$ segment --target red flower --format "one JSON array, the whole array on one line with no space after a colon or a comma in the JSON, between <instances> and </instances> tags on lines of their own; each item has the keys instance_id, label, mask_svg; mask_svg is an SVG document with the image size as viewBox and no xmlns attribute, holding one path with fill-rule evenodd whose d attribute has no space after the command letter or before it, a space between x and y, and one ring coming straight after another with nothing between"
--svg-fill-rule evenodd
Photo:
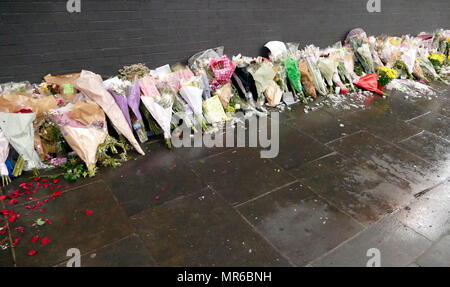
<instances>
[{"instance_id":1,"label":"red flower","mask_svg":"<svg viewBox=\"0 0 450 287\"><path fill-rule=\"evenodd\" d=\"M32 113L34 112L30 109L27 109L23 108L18 111L15 113Z\"/></svg>"},{"instance_id":2,"label":"red flower","mask_svg":"<svg viewBox=\"0 0 450 287\"><path fill-rule=\"evenodd\" d=\"M3 195L1 196L0 197L0 201L2 201L6 199L8 197L4 195Z\"/></svg>"},{"instance_id":3,"label":"red flower","mask_svg":"<svg viewBox=\"0 0 450 287\"><path fill-rule=\"evenodd\" d=\"M29 256L33 256L37 254L38 252L35 250L30 250L28 253Z\"/></svg>"},{"instance_id":4,"label":"red flower","mask_svg":"<svg viewBox=\"0 0 450 287\"><path fill-rule=\"evenodd\" d=\"M85 214L89 216L89 215L93 214L93 211L89 209L88 208L85 212Z\"/></svg>"},{"instance_id":5,"label":"red flower","mask_svg":"<svg viewBox=\"0 0 450 287\"><path fill-rule=\"evenodd\" d=\"M44 237L43 239L42 237L41 244L44 245L49 244L51 241L52 240L48 237Z\"/></svg>"},{"instance_id":6,"label":"red flower","mask_svg":"<svg viewBox=\"0 0 450 287\"><path fill-rule=\"evenodd\" d=\"M33 238L31 240L32 243L34 243L38 241L39 240L39 236L37 235L33 236Z\"/></svg>"}]
</instances>

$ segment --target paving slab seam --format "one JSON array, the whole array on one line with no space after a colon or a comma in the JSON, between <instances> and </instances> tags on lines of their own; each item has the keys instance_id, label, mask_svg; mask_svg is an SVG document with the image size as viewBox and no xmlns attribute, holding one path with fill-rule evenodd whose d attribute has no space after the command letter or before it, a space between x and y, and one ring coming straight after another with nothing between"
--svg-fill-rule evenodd
<instances>
[{"instance_id":1,"label":"paving slab seam","mask_svg":"<svg viewBox=\"0 0 450 287\"><path fill-rule=\"evenodd\" d=\"M286 170L285 170L288 175L294 178L302 184L309 188L314 194L326 202L330 205L334 207L339 211L344 214L348 216L359 224L365 227L365 225L360 222L351 215L346 212L336 205L325 198L315 191L312 187L307 184L301 179L290 173L290 171ZM322 156L321 158L334 154L340 154L335 151L327 155ZM275 162L274 163L282 169L282 167ZM317 160L319 159L315 159L315 160L308 162L309 163ZM295 168L299 168L304 165L301 165ZM348 157L343 157L346 158Z\"/></svg>"},{"instance_id":2,"label":"paving slab seam","mask_svg":"<svg viewBox=\"0 0 450 287\"><path fill-rule=\"evenodd\" d=\"M426 159L425 159L418 155L398 145L394 142L391 142L384 140L380 137L369 132L367 133L375 137L381 141L386 142L384 143L390 144L399 149L414 156L419 159L429 164L433 164L433 163ZM438 136L437 135L431 132L428 133L430 133L436 136Z\"/></svg>"},{"instance_id":3,"label":"paving slab seam","mask_svg":"<svg viewBox=\"0 0 450 287\"><path fill-rule=\"evenodd\" d=\"M244 220L244 222L248 224L254 232L258 235L282 257L293 267L298 266L290 260L290 258L286 257L277 247L273 245L271 241L267 238L249 221L247 219L237 208L228 203L226 199L218 192L212 187L208 187L213 193L218 195L227 204Z\"/></svg>"},{"instance_id":4,"label":"paving slab seam","mask_svg":"<svg viewBox=\"0 0 450 287\"><path fill-rule=\"evenodd\" d=\"M244 202L233 205L231 205L235 208L238 208L244 205L259 199L264 197L275 192L284 188L292 184L299 182L298 179L295 179L294 181L284 184L273 189L269 191L259 195Z\"/></svg>"},{"instance_id":5,"label":"paving slab seam","mask_svg":"<svg viewBox=\"0 0 450 287\"><path fill-rule=\"evenodd\" d=\"M349 134L336 139L330 141L324 144L325 146L329 147L329 148L334 150L333 148L329 146L331 144L337 141L347 138L347 137L355 135L359 133L366 132L368 131L366 129L362 129L357 131L353 133L351 133Z\"/></svg>"},{"instance_id":6,"label":"paving slab seam","mask_svg":"<svg viewBox=\"0 0 450 287\"><path fill-rule=\"evenodd\" d=\"M431 113L433 112L429 111L427 112L426 112L420 115L404 121L406 123L407 123L414 120L422 117Z\"/></svg>"}]
</instances>

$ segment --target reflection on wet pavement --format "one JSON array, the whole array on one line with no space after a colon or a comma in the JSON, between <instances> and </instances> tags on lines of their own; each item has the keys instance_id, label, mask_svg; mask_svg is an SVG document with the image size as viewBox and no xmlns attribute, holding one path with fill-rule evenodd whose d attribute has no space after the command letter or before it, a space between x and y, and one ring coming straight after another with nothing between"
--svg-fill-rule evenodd
<instances>
[{"instance_id":1,"label":"reflection on wet pavement","mask_svg":"<svg viewBox=\"0 0 450 287\"><path fill-rule=\"evenodd\" d=\"M158 140L144 146L148 155L128 162L116 169L104 168L95 178L83 179L75 184L62 181L61 185L69 187L42 212L27 212L29 207L51 195L54 190L45 190L13 206L3 201L1 208L12 208L21 215L5 233L21 240L14 248L0 249L0 266L66 266L68 248L80 249L82 266L367 266L367 250L377 248L380 252L382 266L450 266L450 94L448 90L431 99L427 97L405 98L402 94L393 92L387 99L373 96L340 98L338 106L309 104L313 111L300 105L293 106L280 115L280 153L274 159L262 159L258 148L181 148L170 151ZM29 178L23 177L1 192L9 194ZM53 238L48 245L30 242L36 236ZM29 257L28 252L35 249L39 253ZM47 224L37 225L44 218ZM20 232L23 225L28 232Z\"/></svg>"}]
</instances>

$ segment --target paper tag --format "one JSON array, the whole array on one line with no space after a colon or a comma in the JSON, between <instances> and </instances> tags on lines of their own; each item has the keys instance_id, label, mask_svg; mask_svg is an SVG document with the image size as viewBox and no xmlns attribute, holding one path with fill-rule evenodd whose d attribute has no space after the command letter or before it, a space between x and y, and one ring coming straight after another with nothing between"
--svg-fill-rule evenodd
<instances>
[{"instance_id":1,"label":"paper tag","mask_svg":"<svg viewBox=\"0 0 450 287\"><path fill-rule=\"evenodd\" d=\"M296 103L296 101L292 93L293 92L288 92L283 94L283 102L288 105L292 105L292 104Z\"/></svg>"},{"instance_id":2,"label":"paper tag","mask_svg":"<svg viewBox=\"0 0 450 287\"><path fill-rule=\"evenodd\" d=\"M71 84L64 84L62 88L63 88L63 94L75 94L74 86Z\"/></svg>"}]
</instances>

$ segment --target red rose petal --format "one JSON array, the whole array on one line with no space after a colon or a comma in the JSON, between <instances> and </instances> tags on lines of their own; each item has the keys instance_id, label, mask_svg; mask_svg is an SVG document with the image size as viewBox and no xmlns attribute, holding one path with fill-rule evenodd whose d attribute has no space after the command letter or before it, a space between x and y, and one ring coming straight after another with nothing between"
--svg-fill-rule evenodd
<instances>
[{"instance_id":1,"label":"red rose petal","mask_svg":"<svg viewBox=\"0 0 450 287\"><path fill-rule=\"evenodd\" d=\"M35 250L30 250L29 252L28 250L28 255L31 256L33 256L37 254L38 252Z\"/></svg>"},{"instance_id":2,"label":"red rose petal","mask_svg":"<svg viewBox=\"0 0 450 287\"><path fill-rule=\"evenodd\" d=\"M85 212L85 214L89 216L89 215L93 214L93 211L89 209L88 208Z\"/></svg>"},{"instance_id":3,"label":"red rose petal","mask_svg":"<svg viewBox=\"0 0 450 287\"><path fill-rule=\"evenodd\" d=\"M12 242L12 245L15 246L20 242L21 238L20 237L16 237Z\"/></svg>"},{"instance_id":4,"label":"red rose petal","mask_svg":"<svg viewBox=\"0 0 450 287\"><path fill-rule=\"evenodd\" d=\"M22 233L26 230L25 229L23 226L19 226L15 228L15 230L21 233Z\"/></svg>"},{"instance_id":5,"label":"red rose petal","mask_svg":"<svg viewBox=\"0 0 450 287\"><path fill-rule=\"evenodd\" d=\"M8 204L17 204L18 202L18 200L16 199L10 199L12 200L8 201Z\"/></svg>"},{"instance_id":6,"label":"red rose petal","mask_svg":"<svg viewBox=\"0 0 450 287\"><path fill-rule=\"evenodd\" d=\"M42 178L38 177L33 178L34 181L38 181Z\"/></svg>"},{"instance_id":7,"label":"red rose petal","mask_svg":"<svg viewBox=\"0 0 450 287\"><path fill-rule=\"evenodd\" d=\"M55 184L59 183L59 179L54 179L53 182Z\"/></svg>"},{"instance_id":8,"label":"red rose petal","mask_svg":"<svg viewBox=\"0 0 450 287\"><path fill-rule=\"evenodd\" d=\"M8 197L4 195L3 195L1 196L0 197L0 201L2 201L6 199Z\"/></svg>"},{"instance_id":9,"label":"red rose petal","mask_svg":"<svg viewBox=\"0 0 450 287\"><path fill-rule=\"evenodd\" d=\"M41 244L44 245L49 244L51 241L52 240L48 237L44 237L43 239L42 237Z\"/></svg>"},{"instance_id":10,"label":"red rose petal","mask_svg":"<svg viewBox=\"0 0 450 287\"><path fill-rule=\"evenodd\" d=\"M38 241L39 240L39 236L37 235L33 236L33 238L31 240L32 243L34 243Z\"/></svg>"}]
</instances>

